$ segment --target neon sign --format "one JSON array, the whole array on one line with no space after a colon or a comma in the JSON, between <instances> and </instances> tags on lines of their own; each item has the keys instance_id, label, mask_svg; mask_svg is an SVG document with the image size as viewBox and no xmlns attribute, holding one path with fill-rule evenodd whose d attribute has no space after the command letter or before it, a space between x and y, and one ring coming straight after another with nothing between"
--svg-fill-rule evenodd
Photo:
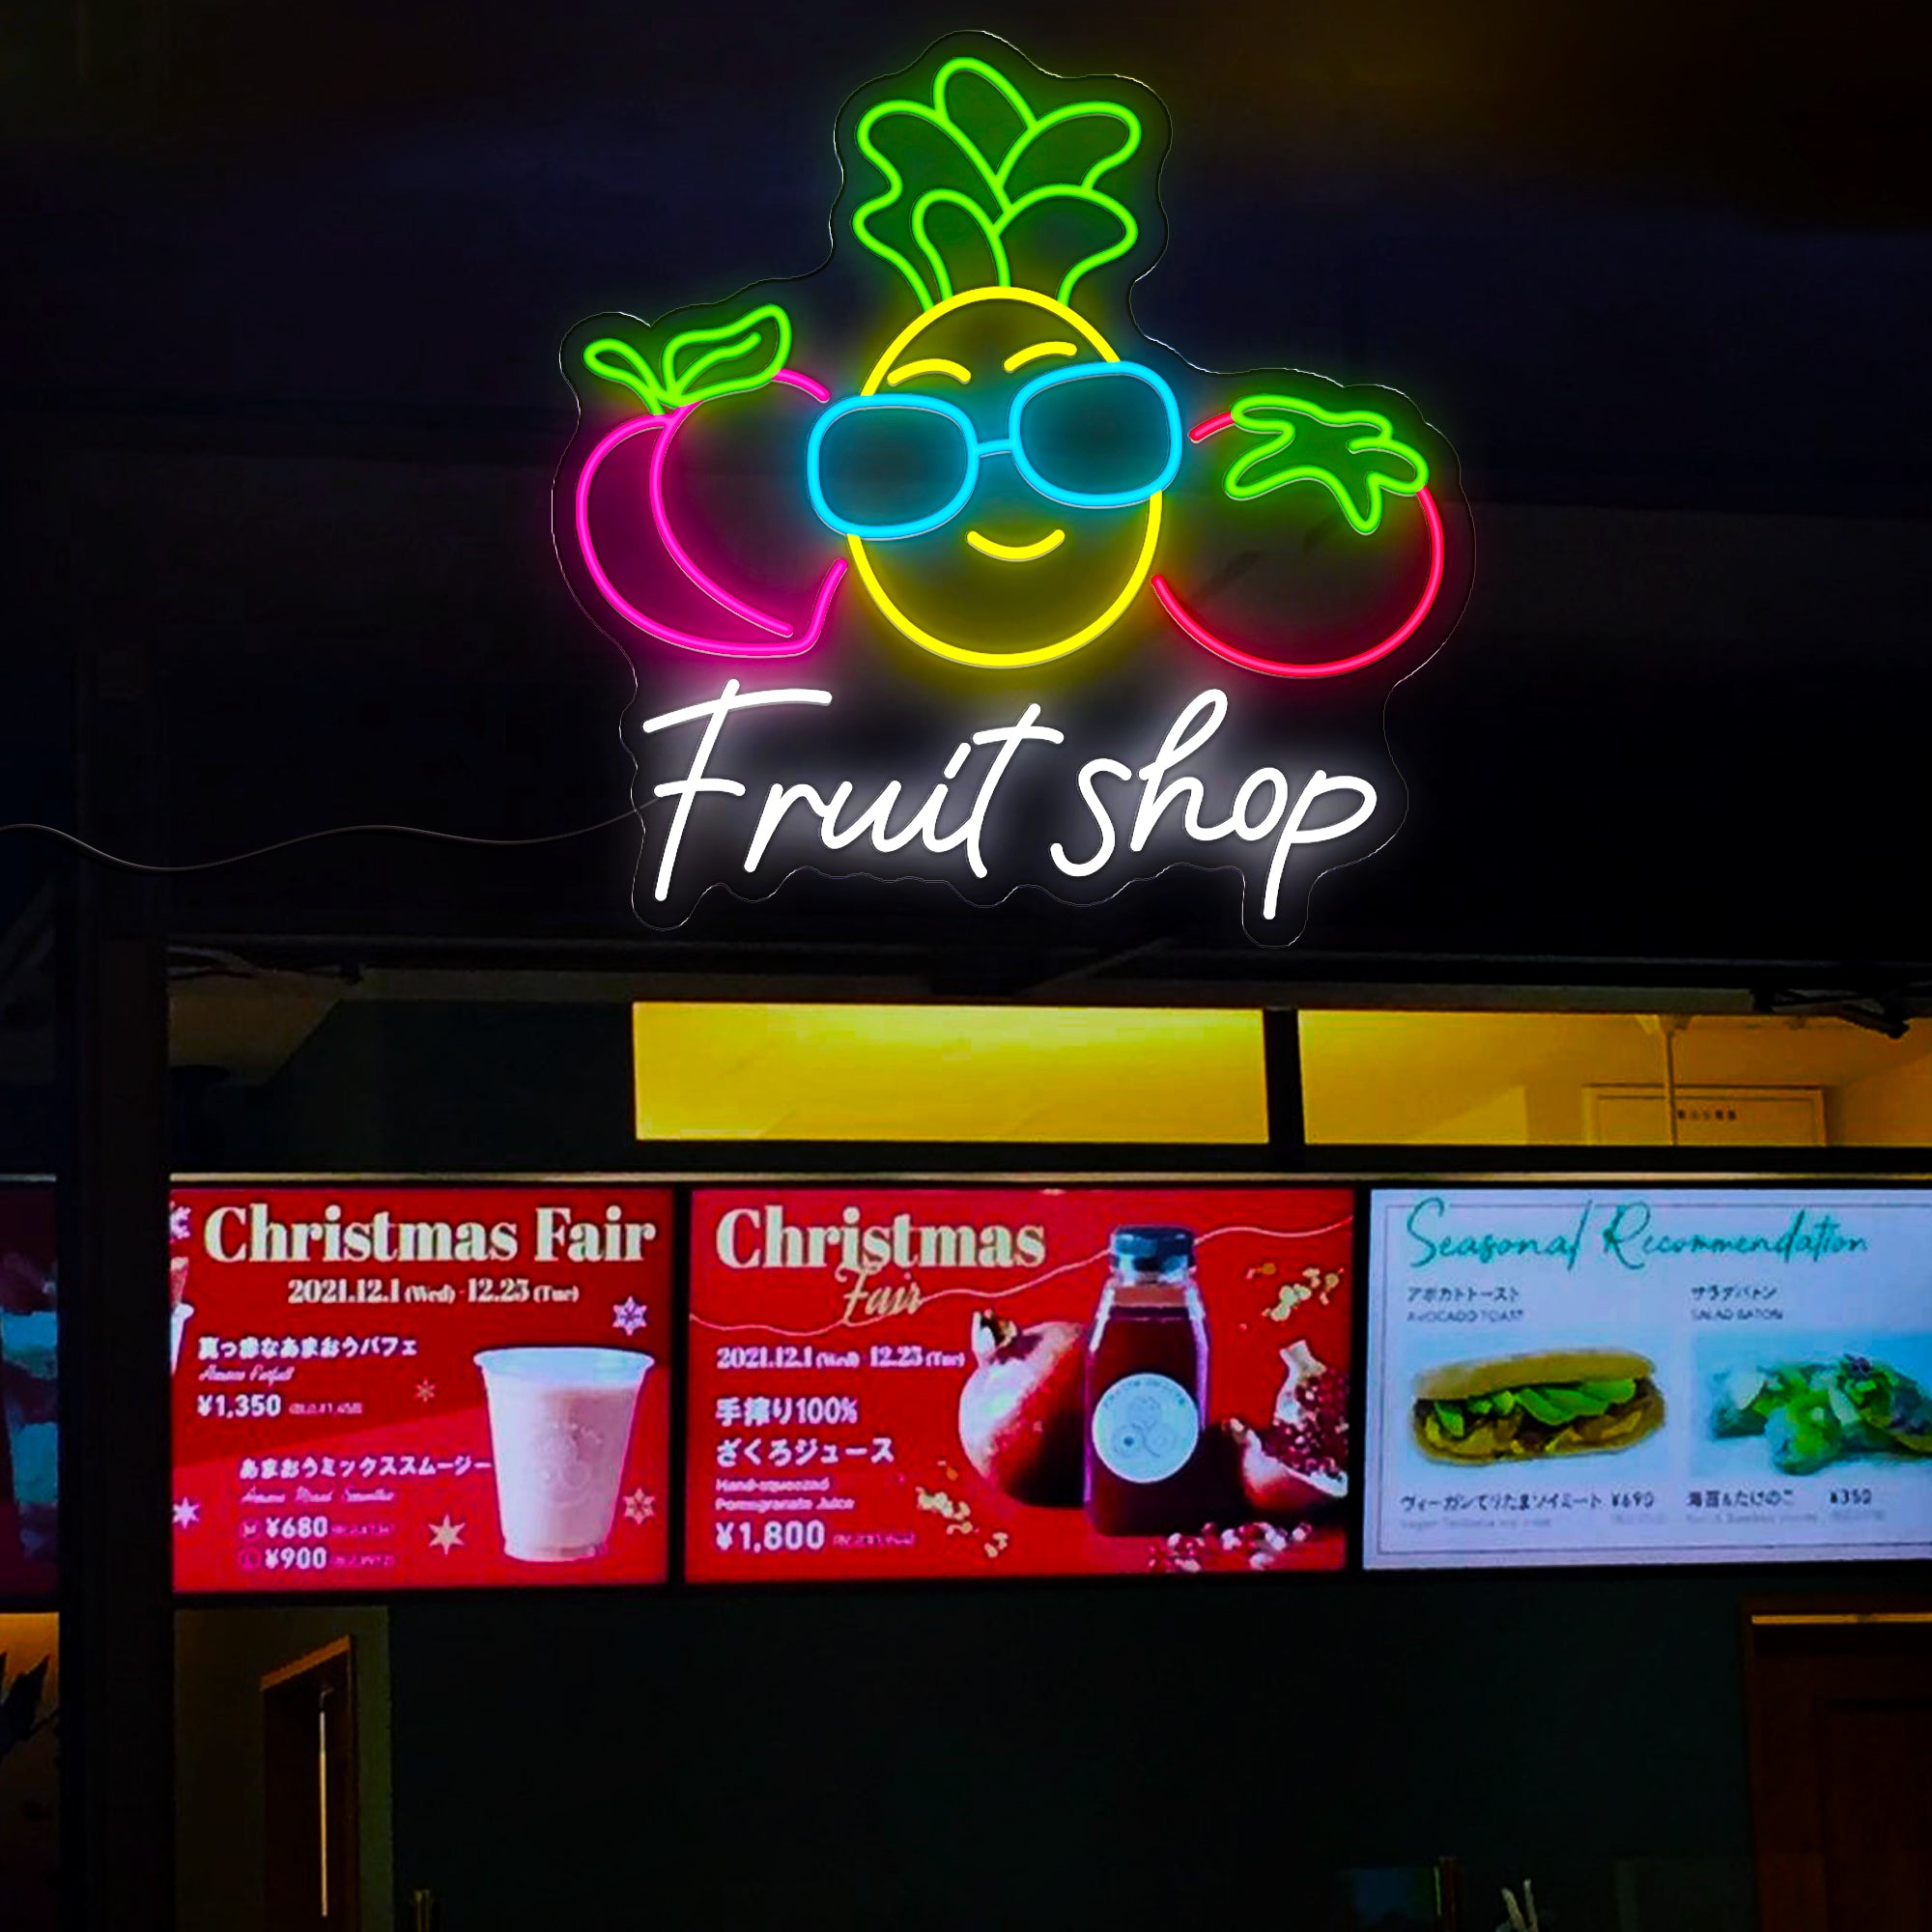
<instances>
[{"instance_id":1,"label":"neon sign","mask_svg":"<svg viewBox=\"0 0 1932 1932\"><path fill-rule=\"evenodd\" d=\"M644 841L635 903L651 923L681 923L713 888L760 898L799 871L942 881L980 903L1027 887L1090 903L1175 864L1240 872L1247 931L1277 943L1298 936L1315 878L1380 847L1401 823L1406 797L1380 723L1390 690L1441 645L1466 599L1472 549L1453 451L1403 396L1285 369L1216 378L1140 332L1128 298L1164 245L1165 214L1154 187L1169 130L1158 98L1130 80L1063 80L988 35L957 35L846 101L836 133L847 179L835 206L833 257L815 273L648 324L607 314L571 330L562 356L582 415L554 490L556 551L579 600L634 663L640 696L626 724Z\"/></svg>"}]
</instances>

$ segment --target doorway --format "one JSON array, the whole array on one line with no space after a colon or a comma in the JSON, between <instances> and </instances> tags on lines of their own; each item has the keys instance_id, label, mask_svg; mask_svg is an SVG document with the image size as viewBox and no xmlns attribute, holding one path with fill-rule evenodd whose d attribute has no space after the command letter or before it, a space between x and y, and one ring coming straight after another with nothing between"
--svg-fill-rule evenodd
<instances>
[{"instance_id":1,"label":"doorway","mask_svg":"<svg viewBox=\"0 0 1932 1932\"><path fill-rule=\"evenodd\" d=\"M276 1932L361 1932L358 1798L356 1770L353 1639L344 1637L264 1676L261 1681L264 1761L266 1923Z\"/></svg>"},{"instance_id":2,"label":"doorway","mask_svg":"<svg viewBox=\"0 0 1932 1932\"><path fill-rule=\"evenodd\" d=\"M1747 1678L1752 1800L1762 1932L1932 1932L1932 1608L1768 1605L1747 1611Z\"/></svg>"}]
</instances>

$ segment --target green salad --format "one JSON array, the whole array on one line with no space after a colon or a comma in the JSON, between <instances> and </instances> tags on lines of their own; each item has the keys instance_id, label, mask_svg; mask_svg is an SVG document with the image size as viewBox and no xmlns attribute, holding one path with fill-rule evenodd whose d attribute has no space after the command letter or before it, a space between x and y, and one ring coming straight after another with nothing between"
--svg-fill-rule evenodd
<instances>
[{"instance_id":1,"label":"green salad","mask_svg":"<svg viewBox=\"0 0 1932 1932\"><path fill-rule=\"evenodd\" d=\"M1854 1455L1932 1456L1932 1398L1915 1378L1866 1357L1847 1354L1830 1362L1797 1362L1736 1370L1717 1378L1711 1427L1715 1436L1765 1435L1776 1466L1784 1473L1809 1474L1840 1458Z\"/></svg>"}]
</instances>

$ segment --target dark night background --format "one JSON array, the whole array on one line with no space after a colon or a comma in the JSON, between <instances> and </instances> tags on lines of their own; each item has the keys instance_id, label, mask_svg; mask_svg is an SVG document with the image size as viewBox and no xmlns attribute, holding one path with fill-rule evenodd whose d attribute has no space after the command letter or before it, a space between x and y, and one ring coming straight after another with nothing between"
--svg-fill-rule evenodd
<instances>
[{"instance_id":1,"label":"dark night background","mask_svg":"<svg viewBox=\"0 0 1932 1932\"><path fill-rule=\"evenodd\" d=\"M574 419L554 350L581 314L657 310L818 263L838 177L828 128L843 93L957 25L991 26L1049 69L1132 72L1171 104L1170 253L1136 296L1142 325L1210 367L1285 360L1413 394L1458 445L1479 539L1475 596L1462 630L1390 712L1413 815L1393 848L1320 887L1303 946L1269 956L1154 889L1065 924L1014 906L942 931L949 900L792 887L771 907L648 939L631 920L632 827L518 852L360 836L174 881L168 916L177 940L267 963L597 964L668 984L1005 992L1097 961L1092 981L1291 1003L1295 981L1891 988L1932 978L1924 868L1932 240L1922 75L1911 10L1695 5L1008 7L989 14L425 0L268 8L233 0L19 0L0 32L0 412L5 413L3 818L72 823L65 655L102 639L152 721L144 761L100 774L124 854L185 864L343 822L394 821L500 838L558 832L623 812L631 770L615 736L629 673L570 600L548 550L547 479ZM444 1895L447 1932L562 1922L671 1924L1318 1924L1323 1872L1461 1852L1484 1871L1548 1873L1561 1932L1612 1926L1612 1861L1661 1859L1716 1932L1746 1922L1749 1844L1734 1627L1756 1577L1553 1577L1168 1593L1131 1588L401 1606L391 1617L398 1880ZM499 1065L403 1020L370 1062L414 1068L449 1119L566 1161L579 1075L522 1033ZM349 1094L218 1137L185 1113L179 1158L340 1168L348 1144L402 1170L450 1145L427 1107L358 1127ZM48 848L0 841L0 894L31 933Z\"/></svg>"},{"instance_id":2,"label":"dark night background","mask_svg":"<svg viewBox=\"0 0 1932 1932\"><path fill-rule=\"evenodd\" d=\"M1191 923L1209 973L1295 975L1366 955L1590 960L1803 961L1890 980L1928 952L1917 869L1929 489L1911 426L1927 418L1932 252L1907 12L1698 6L1010 9L989 20L1049 68L1132 71L1162 91L1178 128L1165 185L1172 246L1136 298L1143 326L1211 367L1278 359L1407 389L1457 442L1478 525L1477 594L1458 639L1395 699L1389 729L1413 789L1411 819L1389 852L1321 886L1304 946L1262 964L1214 913ZM622 810L629 766L614 737L629 674L566 596L544 538L544 482L573 420L554 350L571 320L609 306L646 312L817 263L838 181L829 121L854 81L901 65L951 19L897 11L387 4L270 11L192 0L28 1L5 73L8 285L0 385L16 415L10 440L15 635L41 639L77 622L148 654L163 790L138 857L199 860L332 823L390 819L497 837L559 831ZM521 855L355 839L181 884L180 927L628 940L631 827ZM705 938L833 944L863 898L798 888L750 922L725 909L655 957L685 960ZM55 816L37 705L14 706L14 812ZM1068 930L1074 952L1141 943L1172 923L1151 895ZM984 920L970 945L990 983L1026 981L1013 951L1038 910ZM883 907L867 934L920 951L944 894Z\"/></svg>"}]
</instances>

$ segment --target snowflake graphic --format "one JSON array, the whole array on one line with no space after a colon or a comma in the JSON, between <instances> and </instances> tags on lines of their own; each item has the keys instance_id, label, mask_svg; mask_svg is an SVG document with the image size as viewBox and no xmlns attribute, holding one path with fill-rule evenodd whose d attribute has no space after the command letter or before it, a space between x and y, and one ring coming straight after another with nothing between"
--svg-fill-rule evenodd
<instances>
[{"instance_id":1,"label":"snowflake graphic","mask_svg":"<svg viewBox=\"0 0 1932 1932\"><path fill-rule=\"evenodd\" d=\"M436 1395L436 1385L431 1381L425 1378L416 1384L414 1390L414 1398L417 1402L426 1404L434 1400Z\"/></svg>"},{"instance_id":2,"label":"snowflake graphic","mask_svg":"<svg viewBox=\"0 0 1932 1932\"><path fill-rule=\"evenodd\" d=\"M648 1316L644 1308L634 1297L628 1297L621 1302L613 1304L611 1324L627 1337L633 1336L647 1325Z\"/></svg>"},{"instance_id":3,"label":"snowflake graphic","mask_svg":"<svg viewBox=\"0 0 1932 1932\"><path fill-rule=\"evenodd\" d=\"M468 1523L454 1521L446 1511L442 1520L427 1526L432 1547L446 1556L455 1548L463 1546L463 1533Z\"/></svg>"},{"instance_id":4,"label":"snowflake graphic","mask_svg":"<svg viewBox=\"0 0 1932 1932\"><path fill-rule=\"evenodd\" d=\"M656 1505L655 1497L641 1488L625 1494L623 1505L625 1517L631 1523L639 1525L654 1518Z\"/></svg>"},{"instance_id":5,"label":"snowflake graphic","mask_svg":"<svg viewBox=\"0 0 1932 1932\"><path fill-rule=\"evenodd\" d=\"M190 1238L192 1231L191 1209L185 1204L176 1204L170 1209L170 1240L176 1242L185 1241Z\"/></svg>"},{"instance_id":6,"label":"snowflake graphic","mask_svg":"<svg viewBox=\"0 0 1932 1932\"><path fill-rule=\"evenodd\" d=\"M185 1529L194 1526L200 1520L200 1510L198 1502L191 1498L184 1497L177 1500L173 1508L172 1519L176 1529Z\"/></svg>"}]
</instances>

